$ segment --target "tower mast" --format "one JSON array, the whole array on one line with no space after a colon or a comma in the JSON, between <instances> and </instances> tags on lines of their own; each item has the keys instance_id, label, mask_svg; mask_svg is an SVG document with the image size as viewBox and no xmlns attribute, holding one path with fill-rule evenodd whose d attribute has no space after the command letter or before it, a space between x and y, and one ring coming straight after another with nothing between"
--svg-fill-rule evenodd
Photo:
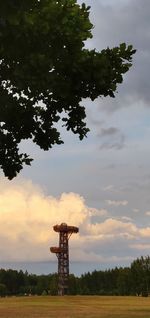
<instances>
[{"instance_id":1,"label":"tower mast","mask_svg":"<svg viewBox=\"0 0 150 318\"><path fill-rule=\"evenodd\" d=\"M69 271L69 240L70 236L74 233L78 233L79 232L79 228L74 226L69 226L65 223L61 223L60 225L56 225L53 227L54 231L59 233L59 247L51 247L50 250L53 253L55 253L58 259L58 295L64 295L68 293L68 289Z\"/></svg>"}]
</instances>

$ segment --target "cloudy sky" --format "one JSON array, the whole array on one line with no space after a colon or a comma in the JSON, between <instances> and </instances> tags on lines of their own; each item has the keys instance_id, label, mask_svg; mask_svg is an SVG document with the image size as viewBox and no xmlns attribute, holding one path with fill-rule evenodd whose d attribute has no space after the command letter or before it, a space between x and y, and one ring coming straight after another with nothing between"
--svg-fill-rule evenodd
<instances>
[{"instance_id":1,"label":"cloudy sky","mask_svg":"<svg viewBox=\"0 0 150 318\"><path fill-rule=\"evenodd\" d=\"M42 151L30 143L20 145L35 159L31 167L26 167L16 179L10 182L4 179L1 172L0 187L0 267L9 267L26 269L35 273L57 271L57 261L55 255L49 253L49 246L58 246L58 237L51 227L64 221L71 225L79 226L79 234L72 236L70 240L70 256L71 264L70 271L76 274L80 274L89 270L129 265L136 257L149 254L150 246L150 167L149 163L150 153L150 91L149 87L150 77L149 71L150 67L150 0L86 0L85 3L91 5L91 19L94 25L93 34L93 39L87 42L86 47L99 49L116 46L123 42L133 45L137 52L134 57L132 69L125 75L123 84L118 87L118 92L115 99L98 99L94 102L84 100L87 112L87 120L90 131L86 140L80 142L77 137L63 131L64 145L54 147L51 151L47 152Z\"/></svg>"}]
</instances>

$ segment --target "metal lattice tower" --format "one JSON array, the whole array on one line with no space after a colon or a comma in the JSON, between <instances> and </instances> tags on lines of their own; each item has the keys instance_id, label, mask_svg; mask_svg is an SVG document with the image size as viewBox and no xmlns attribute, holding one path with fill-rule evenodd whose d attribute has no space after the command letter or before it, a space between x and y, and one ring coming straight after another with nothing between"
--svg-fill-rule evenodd
<instances>
[{"instance_id":1,"label":"metal lattice tower","mask_svg":"<svg viewBox=\"0 0 150 318\"><path fill-rule=\"evenodd\" d=\"M59 247L51 247L50 250L51 252L56 254L58 259L58 295L63 295L68 293L68 289L69 269L69 240L70 236L74 233L78 233L79 229L77 227L73 226L69 226L65 223L60 224L62 225L56 225L53 227L54 231L58 232L59 234Z\"/></svg>"}]
</instances>

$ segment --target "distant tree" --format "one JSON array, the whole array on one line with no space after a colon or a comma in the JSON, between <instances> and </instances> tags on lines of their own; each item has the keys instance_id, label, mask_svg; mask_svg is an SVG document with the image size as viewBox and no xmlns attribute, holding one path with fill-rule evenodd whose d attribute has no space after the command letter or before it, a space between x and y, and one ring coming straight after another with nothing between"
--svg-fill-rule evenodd
<instances>
[{"instance_id":1,"label":"distant tree","mask_svg":"<svg viewBox=\"0 0 150 318\"><path fill-rule=\"evenodd\" d=\"M21 269L18 273L17 271L16 283L17 287L17 292L21 291L20 290L20 287L22 290L25 286L26 282L26 278L24 273Z\"/></svg>"},{"instance_id":2,"label":"distant tree","mask_svg":"<svg viewBox=\"0 0 150 318\"><path fill-rule=\"evenodd\" d=\"M5 284L0 283L0 297L5 297L7 293L7 289Z\"/></svg>"},{"instance_id":3,"label":"distant tree","mask_svg":"<svg viewBox=\"0 0 150 318\"><path fill-rule=\"evenodd\" d=\"M70 274L69 277L69 294L72 295L80 294L80 279L73 274Z\"/></svg>"},{"instance_id":4,"label":"distant tree","mask_svg":"<svg viewBox=\"0 0 150 318\"><path fill-rule=\"evenodd\" d=\"M58 295L58 275L56 274L52 274L54 275L51 275L49 283L49 291L50 295Z\"/></svg>"},{"instance_id":5,"label":"distant tree","mask_svg":"<svg viewBox=\"0 0 150 318\"><path fill-rule=\"evenodd\" d=\"M135 52L131 45L127 46L124 43L119 46L112 49L108 48L98 53L95 49L91 50L85 48L85 41L92 36L91 32L93 27L89 19L89 6L77 4L77 0L6 0L0 2L0 116L0 166L6 175L10 180L18 174L25 164L30 165L32 159L25 153L19 153L19 145L22 140L31 139L44 150L48 150L55 144L59 144L63 143L59 132L56 127L57 122L62 120L62 125L76 134L82 139L86 136L88 129L84 120L86 116L84 106L81 105L82 99L89 98L93 101L99 96L108 96L113 97L118 83L121 83L123 79L122 75L128 71L131 65L132 60L132 56Z\"/></svg>"},{"instance_id":6,"label":"distant tree","mask_svg":"<svg viewBox=\"0 0 150 318\"><path fill-rule=\"evenodd\" d=\"M146 292L147 294L150 293L150 256L144 256L146 257L140 256L142 257L138 258L131 263L131 270L133 282L134 289L137 294L139 295Z\"/></svg>"},{"instance_id":7,"label":"distant tree","mask_svg":"<svg viewBox=\"0 0 150 318\"><path fill-rule=\"evenodd\" d=\"M131 269L127 267L123 268L120 268L119 271L117 281L117 287L118 293L119 295L123 295L123 296L132 294L132 290L131 275Z\"/></svg>"},{"instance_id":8,"label":"distant tree","mask_svg":"<svg viewBox=\"0 0 150 318\"><path fill-rule=\"evenodd\" d=\"M50 274L48 278L46 275L38 275L40 276L36 276L37 280L36 290L36 294L40 295L46 293L44 294L48 294L49 288L50 279L51 275Z\"/></svg>"},{"instance_id":9,"label":"distant tree","mask_svg":"<svg viewBox=\"0 0 150 318\"><path fill-rule=\"evenodd\" d=\"M17 280L18 274L17 270L8 269L6 272L6 278L5 283L8 289L10 294L13 295L17 294L18 286L19 286Z\"/></svg>"}]
</instances>

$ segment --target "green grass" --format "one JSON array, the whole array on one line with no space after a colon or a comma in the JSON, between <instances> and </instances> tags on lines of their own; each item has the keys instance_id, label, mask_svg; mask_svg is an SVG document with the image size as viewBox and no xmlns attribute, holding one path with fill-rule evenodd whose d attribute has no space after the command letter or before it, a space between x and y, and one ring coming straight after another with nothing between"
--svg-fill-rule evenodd
<instances>
[{"instance_id":1,"label":"green grass","mask_svg":"<svg viewBox=\"0 0 150 318\"><path fill-rule=\"evenodd\" d=\"M0 317L5 318L141 318L150 318L150 297L146 298L142 297L120 297L90 296L67 296L63 297L45 296L36 297L35 295L31 297L14 297L0 298Z\"/></svg>"}]
</instances>

